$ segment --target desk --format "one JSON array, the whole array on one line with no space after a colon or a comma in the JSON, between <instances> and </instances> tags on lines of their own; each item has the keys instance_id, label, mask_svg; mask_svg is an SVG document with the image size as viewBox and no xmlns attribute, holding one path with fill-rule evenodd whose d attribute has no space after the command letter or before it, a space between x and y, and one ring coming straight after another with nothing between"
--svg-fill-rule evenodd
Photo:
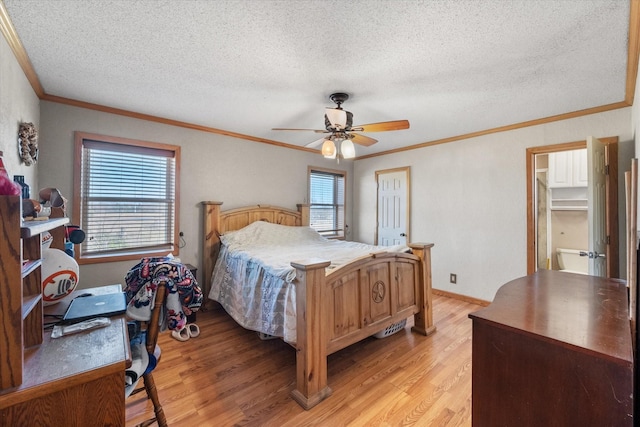
<instances>
[{"instance_id":1,"label":"desk","mask_svg":"<svg viewBox=\"0 0 640 427\"><path fill-rule=\"evenodd\" d=\"M44 341L41 345L25 350L25 362L23 383L18 387L0 392L0 425L15 426L114 426L125 426L124 370L132 363L125 316L112 317L109 326L55 339L50 339L51 329L44 331ZM73 293L68 300L44 309L46 314L62 314L74 294L87 293L109 293L122 291L121 284L80 290Z\"/></svg>"},{"instance_id":2,"label":"desk","mask_svg":"<svg viewBox=\"0 0 640 427\"><path fill-rule=\"evenodd\" d=\"M472 356L472 421L474 426L616 426L631 426L633 422L633 358L626 286L623 281L555 271L542 270L534 274L512 281L500 287L491 306L468 315L473 321Z\"/></svg>"}]
</instances>

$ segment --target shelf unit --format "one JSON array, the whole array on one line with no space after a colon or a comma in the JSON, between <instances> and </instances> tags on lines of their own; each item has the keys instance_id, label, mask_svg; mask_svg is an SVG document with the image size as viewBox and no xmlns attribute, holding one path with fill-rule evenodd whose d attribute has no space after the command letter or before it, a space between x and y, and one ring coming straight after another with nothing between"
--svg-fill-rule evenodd
<instances>
[{"instance_id":1,"label":"shelf unit","mask_svg":"<svg viewBox=\"0 0 640 427\"><path fill-rule=\"evenodd\" d=\"M0 390L16 387L22 384L25 359L25 350L43 343L43 311L41 273L41 234L48 231L53 235L52 248L64 249L64 225L69 222L61 208L52 208L51 218L46 220L22 221L22 201L20 196L0 196L0 353L2 357L0 364Z\"/></svg>"},{"instance_id":2,"label":"shelf unit","mask_svg":"<svg viewBox=\"0 0 640 427\"><path fill-rule=\"evenodd\" d=\"M588 199L551 199L551 203L550 210L571 210L588 211Z\"/></svg>"},{"instance_id":3,"label":"shelf unit","mask_svg":"<svg viewBox=\"0 0 640 427\"><path fill-rule=\"evenodd\" d=\"M588 210L588 188L576 186L575 187L553 188L550 189L550 210Z\"/></svg>"}]
</instances>

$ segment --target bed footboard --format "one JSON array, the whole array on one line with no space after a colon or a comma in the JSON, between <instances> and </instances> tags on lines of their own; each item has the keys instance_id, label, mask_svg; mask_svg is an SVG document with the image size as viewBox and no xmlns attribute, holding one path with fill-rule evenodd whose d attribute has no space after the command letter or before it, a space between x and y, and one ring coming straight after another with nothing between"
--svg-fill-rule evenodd
<instances>
[{"instance_id":1,"label":"bed footboard","mask_svg":"<svg viewBox=\"0 0 640 427\"><path fill-rule=\"evenodd\" d=\"M305 409L309 409L330 395L331 391L327 383L327 356L376 333L414 314L415 325L412 330L427 336L436 330L433 323L431 287L430 249L434 245L419 243L411 245L414 254L382 252L366 256L338 268L326 276L325 269L330 262L316 259L291 263L296 270L297 341L296 346L297 368L296 388L291 396Z\"/></svg>"}]
</instances>

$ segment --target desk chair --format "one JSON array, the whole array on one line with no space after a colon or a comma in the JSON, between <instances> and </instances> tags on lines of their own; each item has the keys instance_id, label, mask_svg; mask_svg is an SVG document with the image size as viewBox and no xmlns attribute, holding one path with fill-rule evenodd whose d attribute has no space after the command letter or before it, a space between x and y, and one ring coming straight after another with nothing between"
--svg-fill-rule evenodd
<instances>
[{"instance_id":1,"label":"desk chair","mask_svg":"<svg viewBox=\"0 0 640 427\"><path fill-rule=\"evenodd\" d=\"M154 407L155 417L138 424L138 427L148 426L156 422L161 427L167 427L167 421L162 406L158 397L156 386L152 375L152 371L159 362L160 357L158 354L157 361L154 355L156 349L160 324L159 325L161 309L165 302L166 292L166 283L162 282L157 286L154 302L154 307L151 313L151 319L147 322L138 322L141 323L146 323L146 330L145 345L149 358L149 364L142 376L143 382L143 386L134 390L131 394L131 396L145 390L147 395L147 398L151 400Z\"/></svg>"}]
</instances>

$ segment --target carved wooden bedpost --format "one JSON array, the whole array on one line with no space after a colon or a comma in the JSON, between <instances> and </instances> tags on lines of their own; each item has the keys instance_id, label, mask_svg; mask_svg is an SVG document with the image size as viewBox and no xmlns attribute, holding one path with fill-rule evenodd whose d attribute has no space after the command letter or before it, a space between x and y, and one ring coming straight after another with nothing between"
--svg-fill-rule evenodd
<instances>
[{"instance_id":1,"label":"carved wooden bedpost","mask_svg":"<svg viewBox=\"0 0 640 427\"><path fill-rule=\"evenodd\" d=\"M211 282L212 273L219 250L220 216L220 207L223 202L209 201L203 201L203 226L204 236L203 240L202 261L203 283L201 285L205 299L208 298Z\"/></svg>"},{"instance_id":2,"label":"carved wooden bedpost","mask_svg":"<svg viewBox=\"0 0 640 427\"><path fill-rule=\"evenodd\" d=\"M301 226L309 226L310 222L310 205L308 204L297 204L297 208L301 215Z\"/></svg>"},{"instance_id":3,"label":"carved wooden bedpost","mask_svg":"<svg viewBox=\"0 0 640 427\"><path fill-rule=\"evenodd\" d=\"M421 259L422 270L421 274L423 277L422 283L424 284L420 288L417 303L420 309L420 311L414 315L415 324L412 328L413 331L426 335L430 335L431 333L435 332L436 328L433 322L432 289L431 264L431 254L430 250L435 245L431 243L413 243L408 245L412 250L413 254L417 256Z\"/></svg>"},{"instance_id":4,"label":"carved wooden bedpost","mask_svg":"<svg viewBox=\"0 0 640 427\"><path fill-rule=\"evenodd\" d=\"M297 364L296 389L292 391L292 397L304 408L308 410L329 396L332 392L327 383L327 345L329 329L326 313L323 315L321 308L326 306L322 301L326 299L325 268L330 265L329 261L314 259L290 263L297 270L295 282L296 288L296 360Z\"/></svg>"}]
</instances>

